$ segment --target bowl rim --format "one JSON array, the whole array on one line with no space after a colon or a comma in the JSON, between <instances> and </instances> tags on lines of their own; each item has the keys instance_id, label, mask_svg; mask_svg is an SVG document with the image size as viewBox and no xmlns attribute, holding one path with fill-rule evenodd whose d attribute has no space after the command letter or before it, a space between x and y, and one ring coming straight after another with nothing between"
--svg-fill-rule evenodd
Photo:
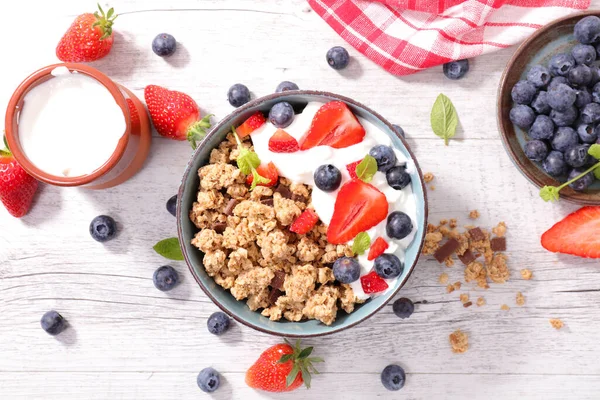
<instances>
[{"instance_id":1,"label":"bowl rim","mask_svg":"<svg viewBox=\"0 0 600 400\"><path fill-rule=\"evenodd\" d=\"M370 108L361 103L347 97L326 91L306 90L290 90L257 98L234 110L215 125L193 153L187 165L178 191L177 206L177 231L181 249L186 263L192 275L205 294L224 312L239 323L263 333L281 337L298 338L319 337L333 334L350 328L359 324L374 315L386 305L400 290L406 283L417 265L424 243L428 218L428 201L422 171L415 156L405 138L396 132L391 123ZM265 102L291 95L326 97L335 100L339 100L364 110L383 123L400 139L411 159L420 178L419 180L423 194L424 214L424 228L420 234L415 235L413 240L419 240L416 256L407 274L395 290L386 294L387 298L382 304L359 320L349 324L321 332L301 334L291 333L284 333L257 325L240 317L218 301L205 286L195 271L183 241L182 212L182 200L186 182L190 173L197 173L192 168L195 159L206 146L208 142L207 138L219 131L225 126L231 125L231 121L241 114L261 105ZM185 216L189 215L186 210Z\"/></svg>"},{"instance_id":2,"label":"bowl rim","mask_svg":"<svg viewBox=\"0 0 600 400\"><path fill-rule=\"evenodd\" d=\"M496 102L496 115L498 128L504 149L519 172L532 184L540 189L546 184L540 181L530 170L527 166L521 164L517 156L517 150L511 146L507 136L505 123L503 116L502 101L509 91L507 85L508 76L517 61L527 49L532 42L552 29L572 19L579 19L591 15L600 16L600 10L588 10L568 15L554 20L540 28L519 45L509 60L502 74L498 87L498 92ZM600 191L597 195L599 199L595 200L580 196L586 192L577 192L571 193L562 191L560 198L572 204L585 205L596 205L600 204ZM556 184L560 185L562 183L549 176ZM519 151L524 152L519 145Z\"/></svg>"}]
</instances>

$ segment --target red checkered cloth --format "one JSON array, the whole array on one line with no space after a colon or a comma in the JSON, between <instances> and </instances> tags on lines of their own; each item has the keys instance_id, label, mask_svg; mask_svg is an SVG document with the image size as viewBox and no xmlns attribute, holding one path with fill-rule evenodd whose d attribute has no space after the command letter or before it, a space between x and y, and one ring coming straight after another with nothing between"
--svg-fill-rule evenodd
<instances>
[{"instance_id":1,"label":"red checkered cloth","mask_svg":"<svg viewBox=\"0 0 600 400\"><path fill-rule=\"evenodd\" d=\"M308 0L310 5L338 34L359 51L394 75L406 75L454 60L469 58L511 46L521 41L545 24L555 19L589 7L591 0L381 0L377 1L363 0Z\"/></svg>"}]
</instances>

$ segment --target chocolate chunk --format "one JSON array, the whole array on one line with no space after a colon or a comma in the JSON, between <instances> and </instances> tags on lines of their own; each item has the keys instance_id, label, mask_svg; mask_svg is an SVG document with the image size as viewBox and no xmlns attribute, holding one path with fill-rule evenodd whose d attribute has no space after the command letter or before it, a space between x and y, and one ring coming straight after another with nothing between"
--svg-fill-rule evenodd
<instances>
[{"instance_id":1,"label":"chocolate chunk","mask_svg":"<svg viewBox=\"0 0 600 400\"><path fill-rule=\"evenodd\" d=\"M271 291L270 290L268 301L270 305L275 304L275 303L279 297L284 293L278 289L273 288Z\"/></svg>"},{"instance_id":2,"label":"chocolate chunk","mask_svg":"<svg viewBox=\"0 0 600 400\"><path fill-rule=\"evenodd\" d=\"M211 227L216 233L221 234L224 232L227 226L227 224L223 222L214 222Z\"/></svg>"},{"instance_id":3,"label":"chocolate chunk","mask_svg":"<svg viewBox=\"0 0 600 400\"><path fill-rule=\"evenodd\" d=\"M462 255L458 255L458 257L460 260L464 265L468 265L472 262L477 258L470 249L467 249Z\"/></svg>"},{"instance_id":4,"label":"chocolate chunk","mask_svg":"<svg viewBox=\"0 0 600 400\"><path fill-rule=\"evenodd\" d=\"M227 215L232 215L233 213L233 211L236 205L239 204L239 200L235 199L230 199L226 206L224 210L224 213Z\"/></svg>"},{"instance_id":5,"label":"chocolate chunk","mask_svg":"<svg viewBox=\"0 0 600 400\"><path fill-rule=\"evenodd\" d=\"M273 198L264 198L263 200L262 198L260 202L265 205L271 206L272 207L274 206L274 202Z\"/></svg>"},{"instance_id":6,"label":"chocolate chunk","mask_svg":"<svg viewBox=\"0 0 600 400\"><path fill-rule=\"evenodd\" d=\"M491 238L490 244L491 250L495 252L504 251L506 250L506 238L504 237L496 237L492 239Z\"/></svg>"},{"instance_id":7,"label":"chocolate chunk","mask_svg":"<svg viewBox=\"0 0 600 400\"><path fill-rule=\"evenodd\" d=\"M480 241L485 239L485 235L482 230L478 227L474 228L473 228L468 231L471 240L476 241Z\"/></svg>"},{"instance_id":8,"label":"chocolate chunk","mask_svg":"<svg viewBox=\"0 0 600 400\"><path fill-rule=\"evenodd\" d=\"M473 303L470 301L467 302L462 305L466 308L470 307Z\"/></svg>"},{"instance_id":9,"label":"chocolate chunk","mask_svg":"<svg viewBox=\"0 0 600 400\"><path fill-rule=\"evenodd\" d=\"M283 286L285 279L286 275L285 272L279 271L275 271L274 273L275 275L270 284L271 287L275 289L281 289Z\"/></svg>"},{"instance_id":10,"label":"chocolate chunk","mask_svg":"<svg viewBox=\"0 0 600 400\"><path fill-rule=\"evenodd\" d=\"M451 238L442 246L436 250L434 254L434 258L440 263L441 263L450 256L454 253L459 246L459 242L455 239Z\"/></svg>"},{"instance_id":11,"label":"chocolate chunk","mask_svg":"<svg viewBox=\"0 0 600 400\"><path fill-rule=\"evenodd\" d=\"M301 203L306 203L307 199L304 196L296 194L292 194L291 200L292 199L294 201L303 202Z\"/></svg>"},{"instance_id":12,"label":"chocolate chunk","mask_svg":"<svg viewBox=\"0 0 600 400\"><path fill-rule=\"evenodd\" d=\"M277 188L275 190L276 193L280 193L283 198L291 199L292 197L292 193L287 186L282 185L284 184L279 184Z\"/></svg>"}]
</instances>

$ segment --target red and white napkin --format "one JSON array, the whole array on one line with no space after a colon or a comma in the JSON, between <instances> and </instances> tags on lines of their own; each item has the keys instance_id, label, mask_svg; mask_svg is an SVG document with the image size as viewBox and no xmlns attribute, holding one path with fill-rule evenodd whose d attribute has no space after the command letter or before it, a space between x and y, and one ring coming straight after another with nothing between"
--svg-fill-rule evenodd
<instances>
[{"instance_id":1,"label":"red and white napkin","mask_svg":"<svg viewBox=\"0 0 600 400\"><path fill-rule=\"evenodd\" d=\"M397 75L406 75L453 60L470 58L519 43L543 25L555 19L589 7L591 0L377 0L308 0L310 5L338 34L359 51L391 73Z\"/></svg>"}]
</instances>

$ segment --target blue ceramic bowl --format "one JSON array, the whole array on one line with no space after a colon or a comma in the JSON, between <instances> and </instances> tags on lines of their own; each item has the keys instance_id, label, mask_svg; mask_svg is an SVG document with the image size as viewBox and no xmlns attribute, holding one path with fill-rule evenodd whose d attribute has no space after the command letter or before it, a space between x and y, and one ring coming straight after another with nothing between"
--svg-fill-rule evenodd
<instances>
[{"instance_id":1,"label":"blue ceramic bowl","mask_svg":"<svg viewBox=\"0 0 600 400\"><path fill-rule=\"evenodd\" d=\"M178 194L177 216L179 237L183 254L192 274L205 293L225 312L238 321L257 330L278 336L295 337L307 337L325 335L340 331L360 323L378 311L400 290L415 267L421 250L426 231L427 211L426 195L421 171L405 140L395 133L390 123L368 108L348 98L330 93L313 91L290 91L274 94L254 100L239 108L218 123L201 143L188 164ZM268 112L273 105L280 101L288 101L298 112L310 101L325 101L340 100L345 102L355 114L371 122L392 137L393 145L414 162L415 167L412 177L412 188L417 204L417 233L414 240L407 250L404 272L393 289L384 295L374 298L359 306L350 315L340 311L336 320L330 327L314 320L298 322L280 321L272 321L258 313L251 311L244 301L237 301L230 293L219 286L205 272L202 261L203 253L189 243L198 230L188 217L189 212L196 198L199 185L198 169L208 163L211 150L219 145L230 131L232 126L237 126L256 111Z\"/></svg>"}]
</instances>

